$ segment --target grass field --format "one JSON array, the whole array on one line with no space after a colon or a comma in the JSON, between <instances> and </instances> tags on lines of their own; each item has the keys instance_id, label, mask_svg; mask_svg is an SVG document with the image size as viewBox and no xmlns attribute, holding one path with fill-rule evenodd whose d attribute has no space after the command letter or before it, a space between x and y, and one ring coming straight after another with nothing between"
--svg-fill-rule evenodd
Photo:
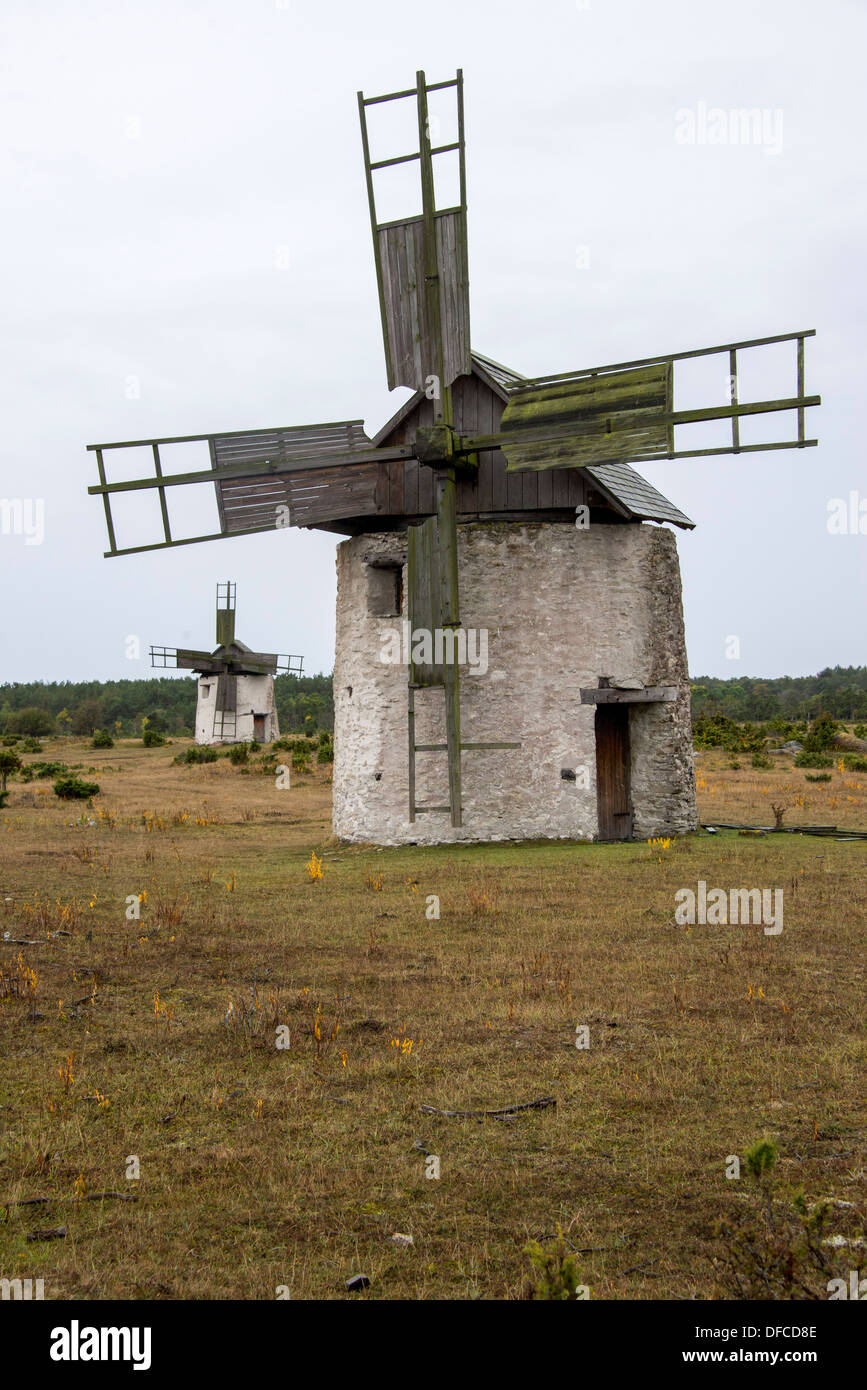
<instances>
[{"instance_id":1,"label":"grass field","mask_svg":"<svg viewBox=\"0 0 867 1390\"><path fill-rule=\"evenodd\" d=\"M867 844L796 836L695 835L666 846L543 843L388 850L340 845L331 838L329 769L293 777L291 790L227 764L173 766L180 744L147 750L130 741L105 752L50 739L41 757L83 764L102 788L93 805L57 800L49 782L12 783L0 830L0 1276L44 1277L46 1298L273 1298L281 1285L295 1298L348 1298L343 1281L364 1271L372 1298L522 1298L529 1287L528 1241L550 1244L561 1230L592 1298L720 1298L735 1294L717 1222L742 1220L758 1201L747 1178L726 1179L726 1160L767 1136L780 1151L773 1179L780 1203L801 1186L810 1202L832 1198L820 1259L858 1268L865 1186L862 1023ZM727 756L711 751L698 759L702 819L769 823L771 803L785 804L785 822L867 827L867 775L834 771L830 784L811 784L783 757L767 772L729 769ZM783 889L784 931L771 937L759 926L678 926L675 892L704 879L709 886ZM440 1116L420 1110L489 1110L550 1097L557 1105L498 1118ZM824 1298L823 1269L803 1279ZM589 1027L589 1048L576 1047L577 1026ZM783 1239L768 1217L767 1242Z\"/></svg>"}]
</instances>

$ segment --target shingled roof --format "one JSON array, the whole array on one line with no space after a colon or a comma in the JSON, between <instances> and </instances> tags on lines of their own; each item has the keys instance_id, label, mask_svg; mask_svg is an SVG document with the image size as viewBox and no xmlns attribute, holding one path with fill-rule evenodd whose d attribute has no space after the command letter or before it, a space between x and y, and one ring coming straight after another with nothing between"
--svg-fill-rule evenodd
<instances>
[{"instance_id":1,"label":"shingled roof","mask_svg":"<svg viewBox=\"0 0 867 1390\"><path fill-rule=\"evenodd\" d=\"M684 529L694 529L695 523L629 465L625 463L585 465L585 472L591 476L601 492L609 497L616 509L630 518L670 523ZM474 350L472 354L473 369L506 401L510 387L526 379L523 375Z\"/></svg>"}]
</instances>

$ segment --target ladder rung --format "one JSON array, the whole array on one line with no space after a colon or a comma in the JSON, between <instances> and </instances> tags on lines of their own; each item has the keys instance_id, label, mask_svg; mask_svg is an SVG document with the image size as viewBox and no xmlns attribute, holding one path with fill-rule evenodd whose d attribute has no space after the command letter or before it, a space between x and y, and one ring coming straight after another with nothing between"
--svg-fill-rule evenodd
<instances>
[{"instance_id":1,"label":"ladder rung","mask_svg":"<svg viewBox=\"0 0 867 1390\"><path fill-rule=\"evenodd\" d=\"M437 812L450 813L452 809L450 805L436 806L424 806L416 805L414 808L415 814L418 814L428 812Z\"/></svg>"}]
</instances>

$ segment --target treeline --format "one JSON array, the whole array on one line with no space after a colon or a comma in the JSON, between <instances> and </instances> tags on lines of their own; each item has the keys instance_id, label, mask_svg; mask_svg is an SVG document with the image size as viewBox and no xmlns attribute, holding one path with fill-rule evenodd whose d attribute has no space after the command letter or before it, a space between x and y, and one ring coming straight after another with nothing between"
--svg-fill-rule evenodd
<instances>
[{"instance_id":1,"label":"treeline","mask_svg":"<svg viewBox=\"0 0 867 1390\"><path fill-rule=\"evenodd\" d=\"M0 685L0 734L47 735L53 733L91 734L101 728L121 737L141 734L144 720L154 732L180 736L193 734L196 703L196 678L162 678L136 680L16 683ZM330 675L296 676L286 674L275 678L275 695L281 734L333 731L332 679Z\"/></svg>"},{"instance_id":2,"label":"treeline","mask_svg":"<svg viewBox=\"0 0 867 1390\"><path fill-rule=\"evenodd\" d=\"M162 678L135 680L4 684L0 688L0 735L14 733L35 735L67 732L87 735L102 727L122 737L141 733L143 720L156 732L180 736L193 733L196 701L196 680ZM828 667L813 676L766 679L739 677L726 680L707 676L695 678L691 684L693 721L703 716L722 715L739 722L756 722L812 720L825 711L838 721L867 722L867 667ZM334 731L332 676L322 674L313 676L280 675L275 679L275 695L281 732L285 734Z\"/></svg>"},{"instance_id":3,"label":"treeline","mask_svg":"<svg viewBox=\"0 0 867 1390\"><path fill-rule=\"evenodd\" d=\"M823 711L837 720L850 722L867 720L867 666L826 668L813 676L766 679L741 677L726 680L705 676L694 678L691 686L693 722L703 715L720 714L740 722L796 721L814 718Z\"/></svg>"}]
</instances>

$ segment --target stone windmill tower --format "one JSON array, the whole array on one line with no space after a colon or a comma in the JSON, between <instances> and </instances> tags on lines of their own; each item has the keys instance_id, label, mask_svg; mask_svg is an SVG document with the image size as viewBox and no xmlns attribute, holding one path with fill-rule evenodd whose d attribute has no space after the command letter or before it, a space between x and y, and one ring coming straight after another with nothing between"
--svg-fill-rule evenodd
<instances>
[{"instance_id":1,"label":"stone windmill tower","mask_svg":"<svg viewBox=\"0 0 867 1390\"><path fill-rule=\"evenodd\" d=\"M159 669L172 668L191 670L199 673L195 727L195 737L198 744L218 745L245 742L268 743L280 737L274 690L274 676L279 671L301 674L304 658L255 652L235 637L236 585L230 581L217 584L216 617L216 649L212 652L151 646L151 665Z\"/></svg>"},{"instance_id":2,"label":"stone windmill tower","mask_svg":"<svg viewBox=\"0 0 867 1390\"><path fill-rule=\"evenodd\" d=\"M804 411L820 401L805 390L805 343L813 329L526 379L470 349L463 76L429 85L421 71L411 89L358 100L389 387L410 387L413 396L372 440L358 421L153 440L154 473L128 483L107 481L105 451L143 442L94 445L108 532L110 557L174 544L167 503L171 487L206 481L213 486L220 528L194 539L207 540L291 526L313 527L348 537L339 547L335 695L334 830L347 839L385 843L547 837L625 839L690 830L696 822L687 668L675 528L692 522L632 469L632 462L808 447ZM742 355L786 342L794 344L795 394L776 400L742 400L737 387ZM150 545L118 546L111 509L114 492L157 489L164 537ZM368 123L371 108L404 100L417 105L418 148L372 159ZM382 169L417 164L419 211L396 222L378 219L375 183ZM720 400L679 409L678 364L706 356L720 361ZM211 468L164 475L159 445L207 441ZM434 189L434 160L456 155L460 179L457 203L439 208ZM441 142L427 111L431 92L455 95L454 139ZM790 435L770 442L747 437L750 418L787 411ZM711 448L681 436L691 425L729 421L730 437Z\"/></svg>"}]
</instances>

